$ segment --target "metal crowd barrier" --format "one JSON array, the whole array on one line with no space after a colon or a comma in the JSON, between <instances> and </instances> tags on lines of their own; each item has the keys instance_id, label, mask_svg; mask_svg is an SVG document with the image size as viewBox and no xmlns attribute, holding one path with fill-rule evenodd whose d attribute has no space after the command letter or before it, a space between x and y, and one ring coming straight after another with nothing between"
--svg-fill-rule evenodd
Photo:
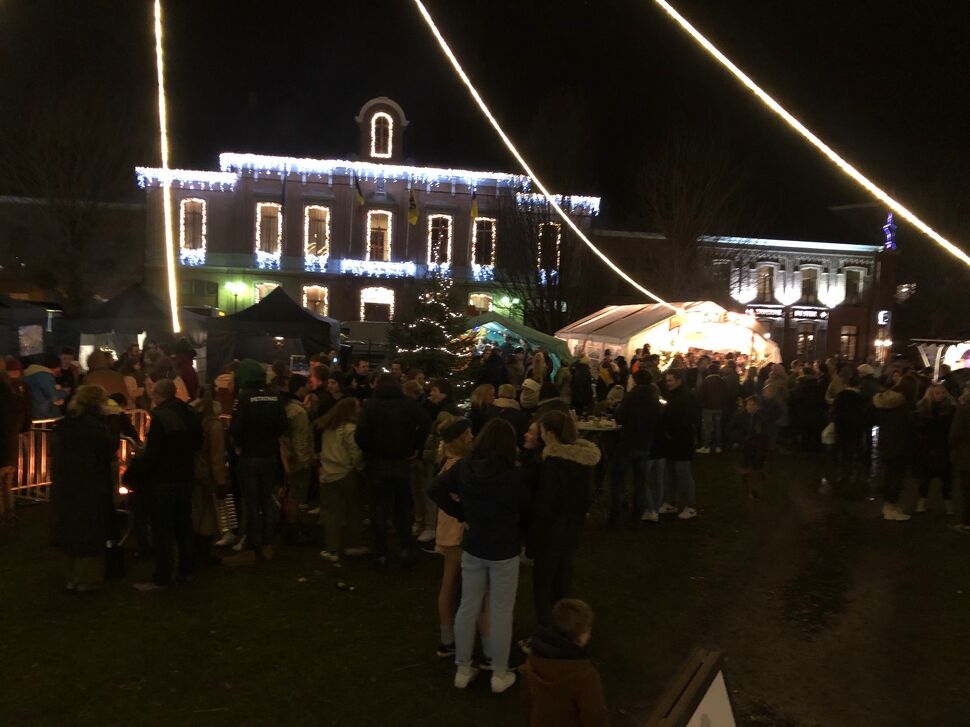
<instances>
[{"instance_id":1,"label":"metal crowd barrier","mask_svg":"<svg viewBox=\"0 0 970 727\"><path fill-rule=\"evenodd\" d=\"M12 491L16 498L34 502L48 502L51 483L51 436L53 427L60 419L33 420L30 429L19 436L19 443L17 465ZM150 414L145 410L135 409L125 411L129 416L141 442L144 442L150 420ZM132 454L129 443L123 439L119 451L120 468L114 468L119 478L124 470L124 465Z\"/></svg>"}]
</instances>

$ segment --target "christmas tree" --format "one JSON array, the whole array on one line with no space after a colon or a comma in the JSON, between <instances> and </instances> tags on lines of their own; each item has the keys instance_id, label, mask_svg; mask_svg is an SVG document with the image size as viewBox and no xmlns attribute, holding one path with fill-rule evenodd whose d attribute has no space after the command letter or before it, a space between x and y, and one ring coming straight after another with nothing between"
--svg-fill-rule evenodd
<instances>
[{"instance_id":1,"label":"christmas tree","mask_svg":"<svg viewBox=\"0 0 970 727\"><path fill-rule=\"evenodd\" d=\"M420 368L428 378L447 376L462 369L468 362L473 351L475 336L467 334L468 326L461 302L454 293L452 281L444 275L440 267L434 266L417 292L417 297L410 309L414 312L411 319L394 326L389 333L389 341L397 350L407 368Z\"/></svg>"}]
</instances>

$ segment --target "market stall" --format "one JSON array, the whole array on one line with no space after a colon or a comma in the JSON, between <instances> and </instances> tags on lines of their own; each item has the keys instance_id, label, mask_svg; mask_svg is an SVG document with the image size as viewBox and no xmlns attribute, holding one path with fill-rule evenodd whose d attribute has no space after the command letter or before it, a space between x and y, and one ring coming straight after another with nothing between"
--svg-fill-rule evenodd
<instances>
[{"instance_id":1,"label":"market stall","mask_svg":"<svg viewBox=\"0 0 970 727\"><path fill-rule=\"evenodd\" d=\"M494 312L486 312L468 319L470 329L476 333L483 344L501 347L508 339L514 348L521 346L527 351L541 350L554 358L553 365L554 370L560 365L569 365L572 360L569 347L561 340Z\"/></svg>"},{"instance_id":2,"label":"market stall","mask_svg":"<svg viewBox=\"0 0 970 727\"><path fill-rule=\"evenodd\" d=\"M665 360L679 353L697 352L716 353L735 353L753 362L769 361L780 362L781 357L778 345L771 340L753 316L728 310L711 301L672 303L678 310L659 304L608 306L558 331L555 336L563 341L573 355L583 352L595 360L601 359L604 352L610 350L613 356L623 355L628 358L639 348L649 345L651 352L659 354Z\"/></svg>"}]
</instances>

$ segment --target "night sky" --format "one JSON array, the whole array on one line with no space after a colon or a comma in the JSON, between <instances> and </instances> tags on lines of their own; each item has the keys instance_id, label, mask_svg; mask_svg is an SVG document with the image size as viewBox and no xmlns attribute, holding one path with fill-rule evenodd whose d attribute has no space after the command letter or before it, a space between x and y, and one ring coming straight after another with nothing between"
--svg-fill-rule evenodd
<instances>
[{"instance_id":1,"label":"night sky","mask_svg":"<svg viewBox=\"0 0 970 727\"><path fill-rule=\"evenodd\" d=\"M555 187L604 196L603 223L614 227L638 225L635 178L643 158L674 133L713 135L750 179L749 193L760 219L738 233L763 233L796 238L878 240L878 227L863 232L855 215L829 212L828 207L869 201L698 49L650 0L449 2L430 0L429 9L499 119ZM253 0L166 1L166 44L173 166L215 169L219 151L245 151L327 157L353 157L358 139L353 117L366 99L383 94L398 100L410 119L405 154L416 163L519 171L457 80L408 0L354 0L350 2L257 2ZM967 2L940 2L679 0L675 5L758 82L851 161L940 226L967 239L954 210L968 210L970 148L970 46L964 37L970 14ZM84 87L132 118L131 132L147 150L138 163L158 164L150 1L6 0L0 3L0 90L4 125L21 123L30 107L66 86Z\"/></svg>"}]
</instances>

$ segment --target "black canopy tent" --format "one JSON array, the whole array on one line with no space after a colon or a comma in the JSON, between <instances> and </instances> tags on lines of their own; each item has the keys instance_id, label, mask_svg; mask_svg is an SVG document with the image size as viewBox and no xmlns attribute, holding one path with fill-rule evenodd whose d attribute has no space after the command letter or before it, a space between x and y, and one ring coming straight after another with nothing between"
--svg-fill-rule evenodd
<instances>
[{"instance_id":1,"label":"black canopy tent","mask_svg":"<svg viewBox=\"0 0 970 727\"><path fill-rule=\"evenodd\" d=\"M266 363L279 359L285 359L294 354L312 355L331 350L339 350L339 322L334 319L316 315L292 300L282 288L277 288L258 303L233 315L209 320L207 347L208 372L210 380L233 360L248 357Z\"/></svg>"}]
</instances>

